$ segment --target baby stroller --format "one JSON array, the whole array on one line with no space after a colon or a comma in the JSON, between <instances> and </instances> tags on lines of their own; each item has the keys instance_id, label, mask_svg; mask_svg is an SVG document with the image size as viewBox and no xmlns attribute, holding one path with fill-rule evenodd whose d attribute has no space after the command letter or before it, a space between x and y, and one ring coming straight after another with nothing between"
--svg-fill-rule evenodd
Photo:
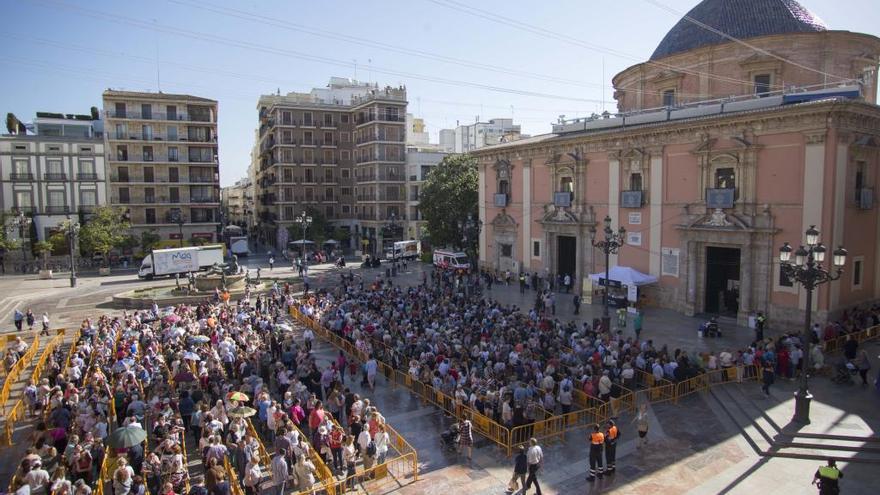
<instances>
[{"instance_id":1,"label":"baby stroller","mask_svg":"<svg viewBox=\"0 0 880 495\"><path fill-rule=\"evenodd\" d=\"M457 423L454 423L450 428L440 434L442 447L444 451L451 451L456 450L458 444L460 439L459 427Z\"/></svg>"},{"instance_id":2,"label":"baby stroller","mask_svg":"<svg viewBox=\"0 0 880 495\"><path fill-rule=\"evenodd\" d=\"M704 337L721 337L722 334L716 318L712 317L709 321L702 323L700 327L700 331Z\"/></svg>"},{"instance_id":3,"label":"baby stroller","mask_svg":"<svg viewBox=\"0 0 880 495\"><path fill-rule=\"evenodd\" d=\"M856 382L852 378L858 371L857 367L850 361L843 359L839 363L835 368L836 370L836 374L832 379L833 383L844 385L852 385Z\"/></svg>"}]
</instances>

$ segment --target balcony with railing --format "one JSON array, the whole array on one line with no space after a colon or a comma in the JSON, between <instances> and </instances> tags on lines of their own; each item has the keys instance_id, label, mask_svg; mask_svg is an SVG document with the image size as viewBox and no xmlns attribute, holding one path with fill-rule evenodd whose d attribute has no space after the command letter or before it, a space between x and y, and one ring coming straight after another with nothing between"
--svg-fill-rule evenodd
<instances>
[{"instance_id":1,"label":"balcony with railing","mask_svg":"<svg viewBox=\"0 0 880 495\"><path fill-rule=\"evenodd\" d=\"M70 208L66 205L47 205L44 210L48 214L66 214L70 213Z\"/></svg>"},{"instance_id":2,"label":"balcony with railing","mask_svg":"<svg viewBox=\"0 0 880 495\"><path fill-rule=\"evenodd\" d=\"M406 120L404 115L387 113L378 113L376 114L370 114L363 117L359 116L356 121L357 126L374 122L391 123L405 123Z\"/></svg>"},{"instance_id":3,"label":"balcony with railing","mask_svg":"<svg viewBox=\"0 0 880 495\"><path fill-rule=\"evenodd\" d=\"M31 173L18 173L12 172L14 173L10 173L10 181L33 181L35 176Z\"/></svg>"},{"instance_id":4,"label":"balcony with railing","mask_svg":"<svg viewBox=\"0 0 880 495\"><path fill-rule=\"evenodd\" d=\"M175 136L169 137L166 135L153 134L149 135L130 133L118 133L112 132L107 134L110 139L127 141L150 142L192 143L190 144L209 143L217 143L217 135L200 137L198 136Z\"/></svg>"},{"instance_id":5,"label":"balcony with railing","mask_svg":"<svg viewBox=\"0 0 880 495\"><path fill-rule=\"evenodd\" d=\"M85 173L79 172L81 173L77 173L77 180L86 181L94 181L99 180L99 177L97 173Z\"/></svg>"},{"instance_id":6,"label":"balcony with railing","mask_svg":"<svg viewBox=\"0 0 880 495\"><path fill-rule=\"evenodd\" d=\"M106 118L137 120L165 121L178 122L186 122L217 123L211 120L210 113L204 114L171 113L159 112L152 112L145 114L141 112L135 111L116 112L115 110L104 111Z\"/></svg>"},{"instance_id":7,"label":"balcony with railing","mask_svg":"<svg viewBox=\"0 0 880 495\"><path fill-rule=\"evenodd\" d=\"M44 180L49 181L67 181L67 174L63 172L46 172L43 176Z\"/></svg>"}]
</instances>

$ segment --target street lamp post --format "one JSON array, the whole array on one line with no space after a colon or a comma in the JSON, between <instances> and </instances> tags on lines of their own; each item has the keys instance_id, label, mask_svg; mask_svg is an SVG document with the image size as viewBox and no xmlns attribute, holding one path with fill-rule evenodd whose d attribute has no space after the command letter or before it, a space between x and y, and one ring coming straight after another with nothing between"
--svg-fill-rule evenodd
<instances>
[{"instance_id":1,"label":"street lamp post","mask_svg":"<svg viewBox=\"0 0 880 495\"><path fill-rule=\"evenodd\" d=\"M300 215L294 218L295 222L301 225L302 229L301 248L301 258L305 264L305 243L306 231L309 225L313 222L313 218L303 211Z\"/></svg>"},{"instance_id":2,"label":"street lamp post","mask_svg":"<svg viewBox=\"0 0 880 495\"><path fill-rule=\"evenodd\" d=\"M389 216L388 222L385 227L384 231L388 236L392 238L391 250L392 252L392 265L391 272L392 276L396 276L397 266L397 252L394 245L394 239L398 230L400 227L397 221L396 213L392 212Z\"/></svg>"},{"instance_id":3,"label":"street lamp post","mask_svg":"<svg viewBox=\"0 0 880 495\"><path fill-rule=\"evenodd\" d=\"M482 225L482 221L469 214L466 220L457 222L459 229L462 233L463 244L468 251L468 254L472 269L476 268L476 250Z\"/></svg>"},{"instance_id":4,"label":"street lamp post","mask_svg":"<svg viewBox=\"0 0 880 495\"><path fill-rule=\"evenodd\" d=\"M76 287L77 281L75 263L75 248L76 242L80 229L80 223L72 221L68 216L67 234L69 245L69 251L71 271L70 278L70 287L72 288Z\"/></svg>"},{"instance_id":5,"label":"street lamp post","mask_svg":"<svg viewBox=\"0 0 880 495\"><path fill-rule=\"evenodd\" d=\"M622 226L615 233L611 227L612 220L607 214L604 220L604 239L597 240L596 237L597 232L595 226L591 226L589 231L592 246L601 250L605 256L605 277L604 281L605 291L603 303L603 310L602 323L603 331L610 331L609 299L610 255L618 253L620 248L625 244L626 229Z\"/></svg>"},{"instance_id":6,"label":"street lamp post","mask_svg":"<svg viewBox=\"0 0 880 495\"><path fill-rule=\"evenodd\" d=\"M19 211L17 215L13 217L10 227L13 228L18 228L19 232L19 240L21 244L23 262L26 261L26 251L24 239L25 237L25 230L30 228L30 226L33 220L25 215L23 211Z\"/></svg>"},{"instance_id":7,"label":"street lamp post","mask_svg":"<svg viewBox=\"0 0 880 495\"><path fill-rule=\"evenodd\" d=\"M825 260L827 249L819 240L819 232L813 224L806 232L806 247L802 245L794 252L795 258L791 260L793 249L787 241L779 250L780 267L783 275L792 283L796 282L803 286L806 291L805 321L802 338L804 342L803 366L798 390L795 394L795 413L793 421L802 424L810 424L809 412L812 396L808 389L808 372L811 366L811 354L812 336L811 332L812 304L813 291L820 285L839 279L843 271L843 267L846 261L847 251L841 246L833 252L833 269L824 268L822 264Z\"/></svg>"},{"instance_id":8,"label":"street lamp post","mask_svg":"<svg viewBox=\"0 0 880 495\"><path fill-rule=\"evenodd\" d=\"M182 212L179 210L174 210L172 220L178 225L179 231L179 247L182 248L183 246L183 230L184 220Z\"/></svg>"}]
</instances>

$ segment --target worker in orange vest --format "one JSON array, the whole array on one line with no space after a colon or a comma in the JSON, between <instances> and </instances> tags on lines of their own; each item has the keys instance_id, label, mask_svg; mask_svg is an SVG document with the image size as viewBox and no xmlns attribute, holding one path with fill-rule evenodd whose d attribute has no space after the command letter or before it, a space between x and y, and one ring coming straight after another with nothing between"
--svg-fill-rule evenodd
<instances>
[{"instance_id":1,"label":"worker in orange vest","mask_svg":"<svg viewBox=\"0 0 880 495\"><path fill-rule=\"evenodd\" d=\"M619 435L619 431L613 420L608 420L607 427L604 437L605 445L605 450L606 470L610 473L615 470L616 450L616 445Z\"/></svg>"},{"instance_id":2,"label":"worker in orange vest","mask_svg":"<svg viewBox=\"0 0 880 495\"><path fill-rule=\"evenodd\" d=\"M600 430L599 424L594 424L593 431L590 435L590 442L589 461L590 465L589 474L586 480L591 482L594 481L597 476L600 478L604 475L603 462L603 447L605 443L605 436Z\"/></svg>"}]
</instances>

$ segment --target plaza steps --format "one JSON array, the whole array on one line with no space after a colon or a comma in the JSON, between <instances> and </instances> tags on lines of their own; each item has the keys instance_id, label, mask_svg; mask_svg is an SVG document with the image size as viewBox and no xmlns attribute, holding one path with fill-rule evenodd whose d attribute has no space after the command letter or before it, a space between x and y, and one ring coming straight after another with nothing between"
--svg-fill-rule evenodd
<instances>
[{"instance_id":1,"label":"plaza steps","mask_svg":"<svg viewBox=\"0 0 880 495\"><path fill-rule=\"evenodd\" d=\"M716 405L734 425L753 450L762 457L777 457L821 461L833 459L839 462L850 462L874 464L880 465L880 438L876 437L807 433L790 430L779 426L764 410L760 401L770 401L774 399L766 399L757 387L744 388L741 384L731 384L710 388L709 394Z\"/></svg>"}]
</instances>

